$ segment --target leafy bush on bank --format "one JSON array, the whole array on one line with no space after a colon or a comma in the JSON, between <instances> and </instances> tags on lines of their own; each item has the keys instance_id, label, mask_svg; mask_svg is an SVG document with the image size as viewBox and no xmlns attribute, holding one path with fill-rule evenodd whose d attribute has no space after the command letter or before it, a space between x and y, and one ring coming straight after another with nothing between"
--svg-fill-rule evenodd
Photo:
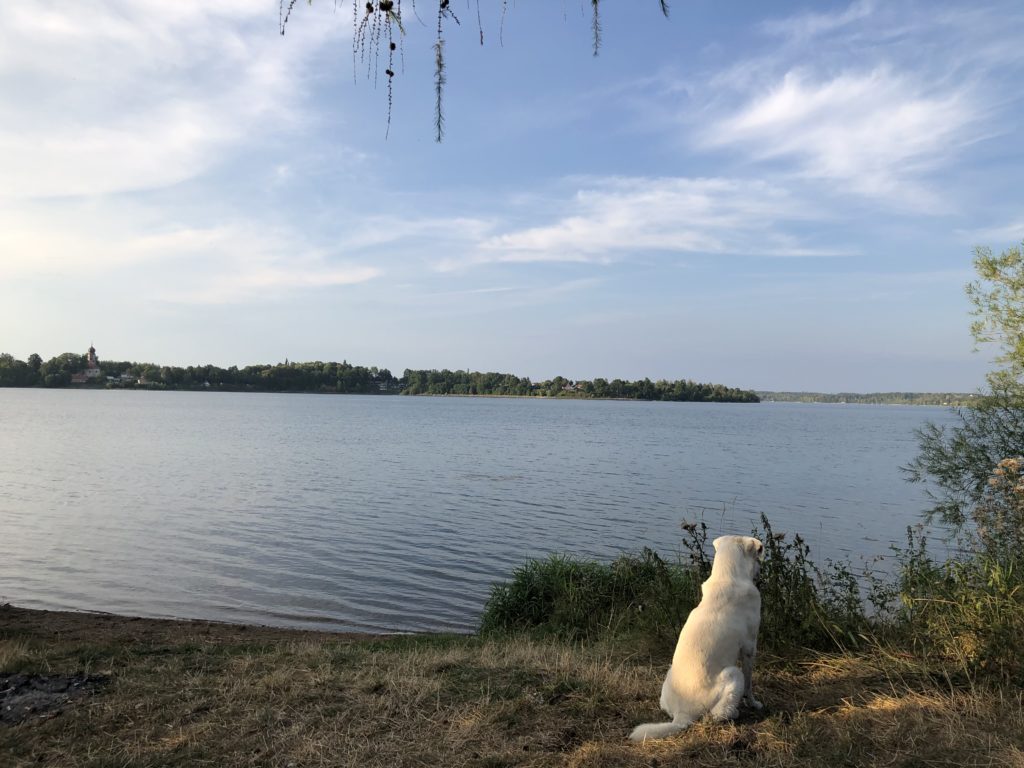
<instances>
[{"instance_id":1,"label":"leafy bush on bank","mask_svg":"<svg viewBox=\"0 0 1024 768\"><path fill-rule=\"evenodd\" d=\"M928 553L924 537L908 530L908 546L902 561L898 593L900 608L894 619L900 636L919 653L951 663L970 676L986 672L1010 680L1024 680L1024 661L1020 654L1024 628L1024 459L1007 457L994 468L977 503L970 508L968 524L959 529L955 537L956 554L938 562Z\"/></svg>"},{"instance_id":2,"label":"leafy bush on bank","mask_svg":"<svg viewBox=\"0 0 1024 768\"><path fill-rule=\"evenodd\" d=\"M638 555L621 555L609 564L558 555L529 561L515 571L510 581L493 586L481 622L482 634L525 632L540 636L551 635L570 640L599 640L628 635L653 647L671 649L689 612L699 601L700 585L710 573L711 559L706 523L684 523L683 555L670 563L648 548ZM768 520L762 516L761 531L753 531L767 546L759 584L762 596L761 648L776 652L800 648L827 650L851 647L862 642L868 624L856 579L848 568L819 569L809 558L809 548L799 535L791 537L773 532Z\"/></svg>"},{"instance_id":3,"label":"leafy bush on bank","mask_svg":"<svg viewBox=\"0 0 1024 768\"><path fill-rule=\"evenodd\" d=\"M481 634L499 634L526 632L540 636L549 635L571 640L587 640L625 635L640 635L656 642L671 639L697 600L699 579L693 570L664 560L649 548L638 555L622 555L610 563L583 560L564 555L552 555L545 559L528 561L517 569L509 582L493 585L481 622Z\"/></svg>"},{"instance_id":4,"label":"leafy bush on bank","mask_svg":"<svg viewBox=\"0 0 1024 768\"><path fill-rule=\"evenodd\" d=\"M764 516L754 534L766 544L759 585L762 597L761 650L783 655L801 651L845 651L868 645L883 647L968 676L996 675L1005 680L1024 681L1024 667L1019 650L1024 631L1024 563L1020 547L1024 531L1024 460L1002 461L993 474L984 502L976 508L970 533L960 534L954 556L936 561L927 550L924 537L909 530L907 547L896 552L897 568L891 580L859 579L848 564L815 565L803 538L775 532ZM494 585L481 622L482 634L531 634L586 642L628 637L640 647L670 654L682 623L699 600L700 584L710 572L711 555L706 524L684 524L683 554L670 563L648 548L638 555L621 555L609 564L556 555L526 563L505 583Z\"/></svg>"}]
</instances>

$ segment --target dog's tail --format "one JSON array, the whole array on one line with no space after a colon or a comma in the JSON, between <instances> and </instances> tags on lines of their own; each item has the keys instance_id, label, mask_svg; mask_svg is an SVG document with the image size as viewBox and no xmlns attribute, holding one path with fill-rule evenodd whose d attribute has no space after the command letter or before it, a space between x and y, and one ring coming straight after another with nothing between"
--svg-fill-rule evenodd
<instances>
[{"instance_id":1,"label":"dog's tail","mask_svg":"<svg viewBox=\"0 0 1024 768\"><path fill-rule=\"evenodd\" d=\"M638 725L631 733L629 737L632 740L641 742L648 739L655 739L664 738L687 728L691 723L691 721L685 720L675 720L671 722L659 723L650 723Z\"/></svg>"}]
</instances>

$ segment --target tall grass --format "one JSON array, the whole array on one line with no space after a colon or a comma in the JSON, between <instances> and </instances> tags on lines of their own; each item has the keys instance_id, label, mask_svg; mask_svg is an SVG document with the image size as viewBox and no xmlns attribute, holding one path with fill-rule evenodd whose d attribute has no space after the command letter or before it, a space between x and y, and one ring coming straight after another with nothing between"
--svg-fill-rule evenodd
<instances>
[{"instance_id":1,"label":"tall grass","mask_svg":"<svg viewBox=\"0 0 1024 768\"><path fill-rule=\"evenodd\" d=\"M638 555L621 555L609 564L558 555L528 562L516 570L509 581L493 586L480 623L482 634L527 632L539 636L550 635L573 640L596 640L629 635L652 646L670 650L690 610L700 601L700 585L710 573L711 555L705 522L683 524L682 555L669 562L648 548ZM808 546L798 534L791 537L775 533L763 515L760 530L753 531L766 545L760 581L762 604L761 647L778 652L800 648L828 651L861 643L868 625L856 579L847 567L820 569L810 559Z\"/></svg>"},{"instance_id":2,"label":"tall grass","mask_svg":"<svg viewBox=\"0 0 1024 768\"><path fill-rule=\"evenodd\" d=\"M927 549L925 536L908 528L908 545L897 550L894 576L858 578L848 563L814 564L809 547L799 534L789 536L775 532L765 516L753 533L766 545L759 584L763 604L759 647L771 653L850 650L866 645L882 646L973 679L986 675L1024 683L1024 553L1024 460L1006 459L994 469L984 499L973 512L972 525L958 535L950 556L937 560ZM608 564L557 556L525 563L507 583L494 585L480 625L482 633L525 633L594 642L626 635L669 654L679 630L700 596L700 585L711 569L707 526L703 522L683 524L682 554L669 562L647 548L640 555L623 555Z\"/></svg>"},{"instance_id":3,"label":"tall grass","mask_svg":"<svg viewBox=\"0 0 1024 768\"><path fill-rule=\"evenodd\" d=\"M568 556L552 555L545 559L529 561L515 571L510 581L494 585L484 611L480 627L482 635L527 632L537 636L549 635L571 640L583 640L639 634L656 642L672 637L698 599L700 581L694 570L666 561L652 550L646 549L638 555L622 555L610 563L582 560Z\"/></svg>"}]
</instances>

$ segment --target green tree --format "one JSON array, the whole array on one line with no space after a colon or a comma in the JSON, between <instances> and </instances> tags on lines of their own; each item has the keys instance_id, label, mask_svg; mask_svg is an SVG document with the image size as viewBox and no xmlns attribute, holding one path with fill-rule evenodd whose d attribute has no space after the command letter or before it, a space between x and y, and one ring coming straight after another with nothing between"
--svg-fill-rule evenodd
<instances>
[{"instance_id":1,"label":"green tree","mask_svg":"<svg viewBox=\"0 0 1024 768\"><path fill-rule=\"evenodd\" d=\"M973 305L971 330L977 344L997 343L1001 349L995 360L1001 366L987 375L988 388L972 406L956 410L960 422L951 427L928 423L918 432L919 454L905 470L911 481L928 483L933 506L927 512L927 517L958 527L971 518L983 501L992 473L1003 459L1024 456L1024 263L1020 247L1011 248L996 256L987 248L975 248L974 266L979 277L965 288Z\"/></svg>"},{"instance_id":2,"label":"green tree","mask_svg":"<svg viewBox=\"0 0 1024 768\"><path fill-rule=\"evenodd\" d=\"M7 353L1 353L0 358L0 387L24 387L33 386L38 383L37 373L31 366Z\"/></svg>"},{"instance_id":3,"label":"green tree","mask_svg":"<svg viewBox=\"0 0 1024 768\"><path fill-rule=\"evenodd\" d=\"M1001 367L989 373L987 379L993 391L1020 391L1024 378L1024 262L1020 246L1015 246L995 256L988 247L976 247L974 263L979 278L966 286L966 292L974 307L972 313L975 319L971 326L971 332L977 344L992 343L998 344L1002 348L995 360Z\"/></svg>"},{"instance_id":4,"label":"green tree","mask_svg":"<svg viewBox=\"0 0 1024 768\"><path fill-rule=\"evenodd\" d=\"M42 363L38 372L44 385L48 387L58 387L70 385L71 374L84 370L86 366L86 355L72 353L65 353Z\"/></svg>"}]
</instances>

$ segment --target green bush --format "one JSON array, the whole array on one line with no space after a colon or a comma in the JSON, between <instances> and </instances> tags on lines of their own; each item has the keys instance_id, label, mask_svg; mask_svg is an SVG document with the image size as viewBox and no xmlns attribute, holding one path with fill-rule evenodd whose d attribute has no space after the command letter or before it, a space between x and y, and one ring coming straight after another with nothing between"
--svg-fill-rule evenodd
<instances>
[{"instance_id":1,"label":"green bush","mask_svg":"<svg viewBox=\"0 0 1024 768\"><path fill-rule=\"evenodd\" d=\"M759 645L763 649L776 652L790 651L796 649L833 650L853 647L861 643L870 627L857 580L848 565L830 563L822 570L810 558L810 548L798 533L789 539L783 534L774 532L767 518L761 515L761 530L753 533L766 545L759 584L762 600L762 615Z\"/></svg>"},{"instance_id":2,"label":"green bush","mask_svg":"<svg viewBox=\"0 0 1024 768\"><path fill-rule=\"evenodd\" d=\"M510 582L494 585L481 621L481 633L527 632L576 640L598 640L627 634L657 647L671 649L690 610L700 601L700 585L710 573L711 561L706 523L684 523L683 556L670 564L648 548L639 555L623 555L608 564L555 555L543 560L531 560L515 571ZM760 581L762 604L761 647L776 652L798 648L831 650L859 643L868 627L856 581L848 568L819 569L809 560L809 548L797 534L789 540L782 534L775 534L766 518L762 517L762 531L754 532L766 545Z\"/></svg>"},{"instance_id":3,"label":"green bush","mask_svg":"<svg viewBox=\"0 0 1024 768\"><path fill-rule=\"evenodd\" d=\"M525 631L576 640L596 639L627 634L637 634L654 639L674 638L689 611L696 603L699 585L691 570L665 561L649 548L638 555L623 555L607 564L554 554L543 560L532 560L517 569L509 582L493 586L481 620L481 633L512 633Z\"/></svg>"},{"instance_id":4,"label":"green bush","mask_svg":"<svg viewBox=\"0 0 1024 768\"><path fill-rule=\"evenodd\" d=\"M993 470L979 501L970 510L970 525L960 529L953 541L957 554L937 563L928 555L924 536L908 530L908 548L902 553L899 580L900 610L893 619L900 637L925 658L945 664L952 663L970 677L991 673L1007 680L1024 681L1024 663L1019 652L1024 633L1024 558L1021 547L1024 542L1024 477L1021 459L1003 459Z\"/></svg>"}]
</instances>

